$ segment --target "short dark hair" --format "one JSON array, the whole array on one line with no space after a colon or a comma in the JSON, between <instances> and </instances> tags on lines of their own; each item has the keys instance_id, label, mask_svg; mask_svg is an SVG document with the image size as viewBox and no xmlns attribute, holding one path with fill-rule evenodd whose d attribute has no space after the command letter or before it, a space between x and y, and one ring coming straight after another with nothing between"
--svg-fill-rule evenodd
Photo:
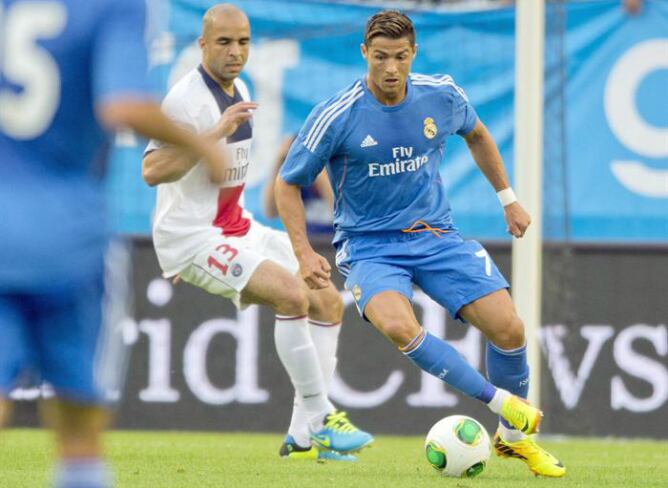
<instances>
[{"instance_id":1,"label":"short dark hair","mask_svg":"<svg viewBox=\"0 0 668 488\"><path fill-rule=\"evenodd\" d=\"M415 45L415 30L412 22L410 18L398 10L384 10L372 16L368 21L366 25L364 37L364 44L368 46L374 37L386 37L392 39L399 39L404 37L408 37L411 47Z\"/></svg>"}]
</instances>

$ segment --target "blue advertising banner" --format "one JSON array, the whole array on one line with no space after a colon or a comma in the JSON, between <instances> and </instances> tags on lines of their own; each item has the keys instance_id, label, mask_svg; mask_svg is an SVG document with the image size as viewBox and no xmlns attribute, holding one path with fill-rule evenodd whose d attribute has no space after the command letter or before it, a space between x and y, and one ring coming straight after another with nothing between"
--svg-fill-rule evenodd
<instances>
[{"instance_id":1,"label":"blue advertising banner","mask_svg":"<svg viewBox=\"0 0 668 488\"><path fill-rule=\"evenodd\" d=\"M545 235L547 239L612 242L668 242L668 0L647 0L641 14L630 18L620 7L619 0L567 3L564 17L563 50L556 57L546 51L546 104L554 101L553 87L563 95L562 116L546 112L545 165ZM297 131L313 106L364 74L366 66L359 52L365 22L378 8L342 2L295 0L241 0L236 2L250 17L253 39L249 62L243 75L260 107L255 116L253 158L245 199L247 207L263 222L262 191L272 174L277 152L284 137ZM511 175L513 158L514 14L513 8L474 12L422 11L410 12L418 32L418 54L412 70L427 74L448 73L462 86L496 140ZM482 239L506 239L505 224L493 190L478 170L461 138L450 138L441 170L452 204L455 220L465 235ZM166 89L200 61L196 42L203 12L216 2L208 0L173 0L160 18L167 21L152 43L153 72ZM143 145L130 134L121 134L117 140L110 181L115 230L141 235L149 231L154 191L142 184L139 170ZM557 14L548 8L547 24ZM561 165L558 172L550 170L550 165Z\"/></svg>"}]
</instances>

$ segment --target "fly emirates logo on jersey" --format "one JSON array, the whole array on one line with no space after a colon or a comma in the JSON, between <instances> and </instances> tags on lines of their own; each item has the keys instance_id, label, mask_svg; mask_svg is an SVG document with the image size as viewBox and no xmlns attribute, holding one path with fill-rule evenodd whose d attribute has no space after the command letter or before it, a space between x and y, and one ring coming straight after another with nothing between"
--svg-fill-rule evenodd
<instances>
[{"instance_id":1,"label":"fly emirates logo on jersey","mask_svg":"<svg viewBox=\"0 0 668 488\"><path fill-rule=\"evenodd\" d=\"M228 155L228 159L230 166L225 170L224 181L224 187L234 187L239 186L245 183L246 177L248 172L250 161L250 140L235 143L230 143L225 146L225 150Z\"/></svg>"},{"instance_id":2,"label":"fly emirates logo on jersey","mask_svg":"<svg viewBox=\"0 0 668 488\"><path fill-rule=\"evenodd\" d=\"M413 157L414 147L392 147L392 153L393 161L385 163L369 163L369 168L368 177L388 176L408 172L413 172L417 171L427 163L429 159L426 154L418 155Z\"/></svg>"}]
</instances>

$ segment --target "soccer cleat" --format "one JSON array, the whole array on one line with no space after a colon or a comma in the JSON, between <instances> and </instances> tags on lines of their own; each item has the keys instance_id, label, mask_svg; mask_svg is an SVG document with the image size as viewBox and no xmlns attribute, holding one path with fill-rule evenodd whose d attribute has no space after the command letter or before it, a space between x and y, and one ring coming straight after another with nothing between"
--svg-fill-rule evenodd
<instances>
[{"instance_id":1,"label":"soccer cleat","mask_svg":"<svg viewBox=\"0 0 668 488\"><path fill-rule=\"evenodd\" d=\"M323 428L318 431L311 434L311 438L317 447L344 454L352 452L356 452L367 446L373 442L373 438L370 434L359 429L349 421L344 411L336 411L325 416Z\"/></svg>"},{"instance_id":2,"label":"soccer cleat","mask_svg":"<svg viewBox=\"0 0 668 488\"><path fill-rule=\"evenodd\" d=\"M357 456L350 454L343 454L336 451L322 450L318 450L318 462L332 461L355 462L357 461Z\"/></svg>"},{"instance_id":3,"label":"soccer cleat","mask_svg":"<svg viewBox=\"0 0 668 488\"><path fill-rule=\"evenodd\" d=\"M508 442L503 440L497 432L494 438L494 448L497 455L501 457L514 457L520 459L526 463L531 471L536 475L551 477L562 477L566 474L566 469L562 463L551 454L537 444L533 438L529 437L516 442Z\"/></svg>"},{"instance_id":4,"label":"soccer cleat","mask_svg":"<svg viewBox=\"0 0 668 488\"><path fill-rule=\"evenodd\" d=\"M323 462L326 461L342 461L353 462L358 460L354 455L346 454L342 454L335 451L319 450L313 446L305 447L299 446L291 435L287 435L279 451L279 455L283 458L297 460L303 460Z\"/></svg>"},{"instance_id":5,"label":"soccer cleat","mask_svg":"<svg viewBox=\"0 0 668 488\"><path fill-rule=\"evenodd\" d=\"M539 431L539 426L543 416L542 412L528 403L527 401L512 394L503 402L500 415L504 419L514 428L519 430L527 435L535 433Z\"/></svg>"},{"instance_id":6,"label":"soccer cleat","mask_svg":"<svg viewBox=\"0 0 668 488\"><path fill-rule=\"evenodd\" d=\"M284 441L279 450L279 455L283 458L298 460L318 460L318 450L314 447L310 445L306 447L299 446L291 435L287 435L284 440Z\"/></svg>"}]
</instances>

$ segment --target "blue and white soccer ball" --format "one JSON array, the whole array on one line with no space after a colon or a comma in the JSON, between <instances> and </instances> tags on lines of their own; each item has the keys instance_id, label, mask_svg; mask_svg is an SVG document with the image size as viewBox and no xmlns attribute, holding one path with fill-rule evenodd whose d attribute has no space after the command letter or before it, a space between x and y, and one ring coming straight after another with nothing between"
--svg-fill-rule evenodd
<instances>
[{"instance_id":1,"label":"blue and white soccer ball","mask_svg":"<svg viewBox=\"0 0 668 488\"><path fill-rule=\"evenodd\" d=\"M473 418L461 415L453 415L442 419L433 425L426 437L425 444L425 452L428 462L443 475L448 477L469 478L474 477L483 472L490 456L491 444L489 436L485 428Z\"/></svg>"}]
</instances>

